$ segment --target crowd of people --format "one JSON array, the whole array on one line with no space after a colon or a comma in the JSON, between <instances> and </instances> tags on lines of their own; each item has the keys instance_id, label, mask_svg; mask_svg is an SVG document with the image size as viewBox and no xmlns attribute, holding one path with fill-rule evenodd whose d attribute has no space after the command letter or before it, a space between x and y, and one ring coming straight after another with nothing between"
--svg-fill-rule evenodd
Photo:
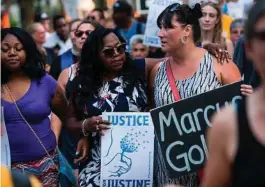
<instances>
[{"instance_id":1,"label":"crowd of people","mask_svg":"<svg viewBox=\"0 0 265 187\"><path fill-rule=\"evenodd\" d=\"M4 109L4 116L10 146L12 171L26 173L37 178L44 187L72 186L89 187L100 187L101 136L110 128L110 122L102 119L101 112L147 112L152 109L216 89L228 84L243 80L240 91L244 97L238 106L225 108L215 115L212 121L213 126L208 133L209 159L204 169L179 177L173 177L168 174L163 163L163 154L156 136L155 141L153 187L162 187L166 185L191 187L252 186L265 186L265 80L265 0L256 0L249 11L247 19L236 19L231 21L228 29L224 22L227 17L223 12L223 0L218 1L204 1L193 6L175 3L167 7L158 17L157 25L160 29L158 36L161 41L161 48L148 47L144 42L145 24L134 18L132 6L125 1L117 1L113 6L112 19L106 19L103 9L95 9L89 13L85 19L75 19L68 23L62 15L55 15L52 21L54 32L50 32L50 19L47 14L43 13L36 16L33 24L24 29L16 27L1 29L1 105ZM71 182L61 184L60 162L63 156L68 161L70 168L69 175L65 174ZM74 182L69 179L74 176Z\"/></svg>"}]
</instances>

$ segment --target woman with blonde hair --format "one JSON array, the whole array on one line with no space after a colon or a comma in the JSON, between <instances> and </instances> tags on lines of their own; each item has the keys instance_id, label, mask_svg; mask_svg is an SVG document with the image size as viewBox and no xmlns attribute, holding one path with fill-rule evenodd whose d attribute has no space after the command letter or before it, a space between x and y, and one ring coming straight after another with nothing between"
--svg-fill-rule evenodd
<instances>
[{"instance_id":1,"label":"woman with blonde hair","mask_svg":"<svg viewBox=\"0 0 265 187\"><path fill-rule=\"evenodd\" d=\"M204 2L201 4L202 12L203 16L200 19L200 25L202 34L201 37L201 41L203 46L207 43L216 43L223 44L231 56L232 54L233 56L234 49L233 44L230 40L225 38L222 34L223 33L222 24L222 15L221 10L218 4L217 3L209 2Z\"/></svg>"}]
</instances>

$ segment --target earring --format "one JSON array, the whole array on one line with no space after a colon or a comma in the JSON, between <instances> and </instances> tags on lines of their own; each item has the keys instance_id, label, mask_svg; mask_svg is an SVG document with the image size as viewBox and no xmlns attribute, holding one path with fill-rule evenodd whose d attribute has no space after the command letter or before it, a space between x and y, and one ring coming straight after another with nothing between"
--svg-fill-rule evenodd
<instances>
[{"instance_id":1,"label":"earring","mask_svg":"<svg viewBox=\"0 0 265 187\"><path fill-rule=\"evenodd\" d=\"M181 38L181 42L184 44L188 43L187 42L187 36L183 35Z\"/></svg>"}]
</instances>

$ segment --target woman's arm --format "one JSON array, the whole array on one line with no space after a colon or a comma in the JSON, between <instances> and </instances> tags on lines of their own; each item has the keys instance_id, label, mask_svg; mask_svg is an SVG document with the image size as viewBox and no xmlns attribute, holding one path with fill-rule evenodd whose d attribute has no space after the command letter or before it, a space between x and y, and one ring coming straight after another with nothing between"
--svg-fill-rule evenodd
<instances>
[{"instance_id":1,"label":"woman's arm","mask_svg":"<svg viewBox=\"0 0 265 187\"><path fill-rule=\"evenodd\" d=\"M223 49L225 49L225 45L218 44L214 43L208 43L208 44L203 46L204 50L205 49L211 54L217 58L217 62L221 64L226 61L228 61L232 58L231 57L227 52L227 51ZM165 58L156 59L150 58L145 58L146 67L146 71L147 79L148 80L149 75L152 70L155 66L157 64L165 60ZM232 45L232 42L231 43Z\"/></svg>"},{"instance_id":2,"label":"woman's arm","mask_svg":"<svg viewBox=\"0 0 265 187\"><path fill-rule=\"evenodd\" d=\"M54 133L56 137L57 143L58 144L60 134L62 126L62 123L58 117L53 113L51 115L51 128Z\"/></svg>"},{"instance_id":3,"label":"woman's arm","mask_svg":"<svg viewBox=\"0 0 265 187\"><path fill-rule=\"evenodd\" d=\"M241 80L241 76L239 70L235 64L230 60L226 63L218 63L216 58L213 58L214 64L214 70L217 76L219 81L224 85L233 83Z\"/></svg>"},{"instance_id":4,"label":"woman's arm","mask_svg":"<svg viewBox=\"0 0 265 187\"><path fill-rule=\"evenodd\" d=\"M145 67L146 71L146 76L148 81L149 80L149 76L152 70L158 63L163 61L165 58L155 59L151 58L147 58L145 59L146 69Z\"/></svg>"},{"instance_id":5,"label":"woman's arm","mask_svg":"<svg viewBox=\"0 0 265 187\"><path fill-rule=\"evenodd\" d=\"M52 99L51 106L52 111L55 115L59 117L63 124L65 122L66 118L68 104L63 90L59 83L58 84L54 95Z\"/></svg>"},{"instance_id":6,"label":"woman's arm","mask_svg":"<svg viewBox=\"0 0 265 187\"><path fill-rule=\"evenodd\" d=\"M227 39L226 40L226 46L228 53L229 51L230 56L233 56L234 52L234 46L231 40Z\"/></svg>"},{"instance_id":7,"label":"woman's arm","mask_svg":"<svg viewBox=\"0 0 265 187\"><path fill-rule=\"evenodd\" d=\"M160 64L161 63L157 63L153 68L150 74L149 81L149 86L148 84L149 92L149 108L151 109L155 107L154 98L154 89L155 77L159 68Z\"/></svg>"},{"instance_id":8,"label":"woman's arm","mask_svg":"<svg viewBox=\"0 0 265 187\"><path fill-rule=\"evenodd\" d=\"M212 121L212 128L209 129L207 135L207 142L209 154L209 158L206 165L204 173L204 178L202 182L202 187L221 187L228 186L231 181L232 164L234 160L236 154L237 146L236 114L235 116L234 106L229 106L229 107L222 109L221 112L215 115Z\"/></svg>"},{"instance_id":9,"label":"woman's arm","mask_svg":"<svg viewBox=\"0 0 265 187\"><path fill-rule=\"evenodd\" d=\"M58 143L59 138L62 126L62 123L58 116L56 116L53 112L51 115L51 127L56 136L57 142ZM65 95L65 91L68 75L68 71L67 69L63 70L60 75L58 81L58 86L59 84L61 88L64 95ZM65 104L61 104L59 105L63 105ZM61 102L63 102L62 100Z\"/></svg>"},{"instance_id":10,"label":"woman's arm","mask_svg":"<svg viewBox=\"0 0 265 187\"><path fill-rule=\"evenodd\" d=\"M63 70L60 74L58 78L58 82L60 86L61 85L62 88L65 93L66 85L68 80L68 76L69 68L67 68Z\"/></svg>"},{"instance_id":11,"label":"woman's arm","mask_svg":"<svg viewBox=\"0 0 265 187\"><path fill-rule=\"evenodd\" d=\"M90 118L88 118L84 120L78 120L76 116L76 110L74 106L73 101L74 100L70 99L70 103L67 109L67 113L66 128L70 131L74 133L79 134L83 132L82 125L84 122L84 129L89 132L100 132L103 136L103 130L109 129L111 128L107 125L111 124L107 121L102 119L102 117L98 116L94 116Z\"/></svg>"}]
</instances>

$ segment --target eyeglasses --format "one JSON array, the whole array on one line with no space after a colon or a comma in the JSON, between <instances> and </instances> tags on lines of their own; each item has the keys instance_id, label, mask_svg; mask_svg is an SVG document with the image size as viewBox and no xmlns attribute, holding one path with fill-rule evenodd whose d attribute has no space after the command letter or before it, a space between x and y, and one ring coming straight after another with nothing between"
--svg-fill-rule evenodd
<instances>
[{"instance_id":1,"label":"eyeglasses","mask_svg":"<svg viewBox=\"0 0 265 187\"><path fill-rule=\"evenodd\" d=\"M102 50L102 51L104 55L105 56L109 58L113 57L115 54L116 53L122 54L125 53L126 49L126 44L120 44L116 47L112 48L106 48Z\"/></svg>"},{"instance_id":2,"label":"eyeglasses","mask_svg":"<svg viewBox=\"0 0 265 187\"><path fill-rule=\"evenodd\" d=\"M254 31L253 36L254 34L254 37L260 40L265 41L265 30L261 31Z\"/></svg>"},{"instance_id":3,"label":"eyeglasses","mask_svg":"<svg viewBox=\"0 0 265 187\"><path fill-rule=\"evenodd\" d=\"M75 36L79 38L83 36L85 33L87 37L89 35L90 35L92 31L91 30L83 31L78 31L78 29L75 33Z\"/></svg>"},{"instance_id":4,"label":"eyeglasses","mask_svg":"<svg viewBox=\"0 0 265 187\"><path fill-rule=\"evenodd\" d=\"M96 17L94 16L89 16L88 15L87 20L95 21L96 19Z\"/></svg>"}]
</instances>

